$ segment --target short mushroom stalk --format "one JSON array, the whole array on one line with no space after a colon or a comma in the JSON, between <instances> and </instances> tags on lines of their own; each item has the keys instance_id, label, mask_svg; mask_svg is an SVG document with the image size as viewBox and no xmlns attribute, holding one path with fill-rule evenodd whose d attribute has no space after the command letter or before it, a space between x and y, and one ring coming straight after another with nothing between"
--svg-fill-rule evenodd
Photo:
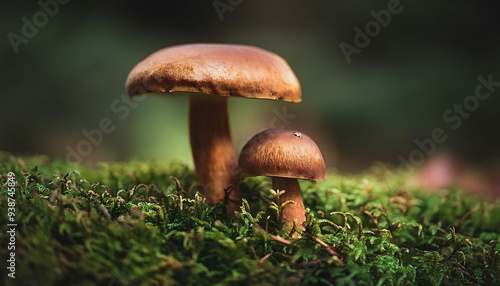
<instances>
[{"instance_id":1,"label":"short mushroom stalk","mask_svg":"<svg viewBox=\"0 0 500 286\"><path fill-rule=\"evenodd\" d=\"M210 205L214 205L217 203L224 203L225 197L225 190L236 184L235 173L237 169L237 160L231 137L228 120L227 103L227 98L218 96L210 96L192 93L190 94L189 111L189 118L190 140L195 169L198 180L203 186L202 194ZM229 196L231 212L238 208L239 204L230 201L239 202L241 199L236 192L231 192Z\"/></svg>"},{"instance_id":2,"label":"short mushroom stalk","mask_svg":"<svg viewBox=\"0 0 500 286\"><path fill-rule=\"evenodd\" d=\"M293 227L294 224L300 228L300 229L305 230L303 224L305 221L305 210L301 190L297 179L293 178L272 177L272 181L273 189L277 191L285 190L285 193L280 196L280 203L283 203L287 201L293 201L294 203L286 205L282 212L282 218L288 226Z\"/></svg>"}]
</instances>

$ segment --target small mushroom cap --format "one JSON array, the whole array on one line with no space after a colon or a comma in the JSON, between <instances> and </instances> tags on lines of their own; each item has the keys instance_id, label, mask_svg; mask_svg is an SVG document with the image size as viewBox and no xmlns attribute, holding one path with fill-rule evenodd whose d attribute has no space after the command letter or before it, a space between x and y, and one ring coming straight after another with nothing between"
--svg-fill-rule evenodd
<instances>
[{"instance_id":1,"label":"small mushroom cap","mask_svg":"<svg viewBox=\"0 0 500 286\"><path fill-rule=\"evenodd\" d=\"M268 129L257 134L249 140L242 150L239 159L239 165L242 171L243 177L256 176L267 176L306 179L318 181L324 179L326 171L324 159L321 152L315 142L305 134L295 131L276 129Z\"/></svg>"},{"instance_id":2,"label":"small mushroom cap","mask_svg":"<svg viewBox=\"0 0 500 286\"><path fill-rule=\"evenodd\" d=\"M214 95L268 99L276 99L293 102L301 102L301 89L297 78L285 60L276 54L256 47L241 45L219 44L187 44L165 48L152 54L133 68L126 81L126 92L130 97L146 93L151 93L181 91L194 92Z\"/></svg>"}]
</instances>

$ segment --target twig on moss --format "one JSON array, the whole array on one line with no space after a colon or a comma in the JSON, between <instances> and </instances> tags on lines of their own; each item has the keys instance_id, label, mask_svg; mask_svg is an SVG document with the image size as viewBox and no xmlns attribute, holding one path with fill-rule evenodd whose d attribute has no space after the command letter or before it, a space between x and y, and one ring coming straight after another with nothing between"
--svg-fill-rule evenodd
<instances>
[{"instance_id":1,"label":"twig on moss","mask_svg":"<svg viewBox=\"0 0 500 286\"><path fill-rule=\"evenodd\" d=\"M268 233L263 229L261 227L255 226L254 228L255 232L256 232L262 236L267 237L269 237L274 240L281 243L288 245L292 245L292 242L290 241L275 235ZM301 247L296 246L299 248Z\"/></svg>"},{"instance_id":2,"label":"twig on moss","mask_svg":"<svg viewBox=\"0 0 500 286\"><path fill-rule=\"evenodd\" d=\"M324 247L324 248L330 255L335 256L339 256L339 254L329 245L317 237L310 235L311 238L319 244Z\"/></svg>"},{"instance_id":3,"label":"twig on moss","mask_svg":"<svg viewBox=\"0 0 500 286\"><path fill-rule=\"evenodd\" d=\"M274 255L280 255L286 258L288 258L291 256L281 252L272 252L274 253L269 253L260 259L259 260L258 262L261 263L268 259L270 257Z\"/></svg>"}]
</instances>

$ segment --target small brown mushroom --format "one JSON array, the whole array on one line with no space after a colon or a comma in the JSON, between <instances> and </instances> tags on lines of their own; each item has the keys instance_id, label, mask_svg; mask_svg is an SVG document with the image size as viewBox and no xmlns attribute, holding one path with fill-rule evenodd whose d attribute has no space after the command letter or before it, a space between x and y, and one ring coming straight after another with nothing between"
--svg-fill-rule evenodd
<instances>
[{"instance_id":1,"label":"small brown mushroom","mask_svg":"<svg viewBox=\"0 0 500 286\"><path fill-rule=\"evenodd\" d=\"M189 123L191 148L198 180L204 187L202 194L210 205L223 202L226 188L237 183L237 159L231 139L227 109L227 97L239 97L281 100L293 102L301 102L301 92L298 80L285 60L275 54L256 47L224 44L188 44L165 48L154 53L134 67L127 78L126 87L127 94L131 97L147 93L167 93L177 91L190 92ZM233 211L239 207L240 195L234 190L229 198L237 203L229 205Z\"/></svg>"},{"instance_id":2,"label":"small brown mushroom","mask_svg":"<svg viewBox=\"0 0 500 286\"><path fill-rule=\"evenodd\" d=\"M314 141L309 137L302 133L294 131L277 129L269 129L259 133L250 139L248 143L243 147L239 159L239 163L242 173L242 177L257 176L272 176L273 190L285 190L285 193L280 197L282 202L290 200L296 202L293 204L288 204L283 211L283 219L289 221L286 223L292 227L296 218L295 224L303 229L302 225L305 220L305 212L303 200L300 188L297 179L305 179L318 181L324 179L326 175L325 163L321 152Z\"/></svg>"}]
</instances>

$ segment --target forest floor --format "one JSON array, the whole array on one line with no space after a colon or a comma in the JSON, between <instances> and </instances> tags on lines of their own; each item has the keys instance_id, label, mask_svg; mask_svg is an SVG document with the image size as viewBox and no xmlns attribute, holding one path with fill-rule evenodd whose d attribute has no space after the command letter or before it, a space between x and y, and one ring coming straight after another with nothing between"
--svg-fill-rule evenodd
<instances>
[{"instance_id":1,"label":"forest floor","mask_svg":"<svg viewBox=\"0 0 500 286\"><path fill-rule=\"evenodd\" d=\"M453 188L431 191L409 186L391 170L380 165L357 175L331 174L322 182L301 181L307 218L304 231L287 227L279 218L281 209L279 195L272 191L270 179L265 177L248 178L239 186L245 198L240 211L232 218L224 205L208 206L199 194L194 172L178 161L167 164L139 162L103 163L93 167L48 160L45 156L22 157L0 152L0 229L3 285L363 285L500 285L500 202L476 197Z\"/></svg>"}]
</instances>

